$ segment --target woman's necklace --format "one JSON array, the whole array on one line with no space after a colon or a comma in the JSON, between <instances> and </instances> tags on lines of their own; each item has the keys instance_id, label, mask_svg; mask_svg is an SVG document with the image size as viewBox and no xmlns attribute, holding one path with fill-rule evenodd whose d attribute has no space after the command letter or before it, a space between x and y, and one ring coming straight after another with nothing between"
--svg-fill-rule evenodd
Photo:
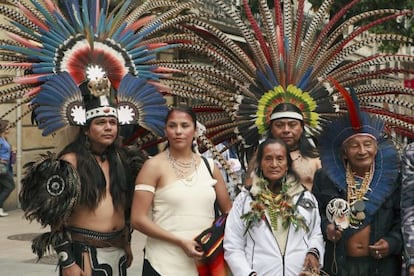
<instances>
[{"instance_id":1,"label":"woman's necklace","mask_svg":"<svg viewBox=\"0 0 414 276\"><path fill-rule=\"evenodd\" d=\"M193 184L193 180L195 179L196 171L196 160L195 155L193 152L191 160L187 162L175 159L171 154L171 153L167 148L168 160L172 167L176 176L178 179L183 181L185 185L190 186L194 185Z\"/></svg>"}]
</instances>

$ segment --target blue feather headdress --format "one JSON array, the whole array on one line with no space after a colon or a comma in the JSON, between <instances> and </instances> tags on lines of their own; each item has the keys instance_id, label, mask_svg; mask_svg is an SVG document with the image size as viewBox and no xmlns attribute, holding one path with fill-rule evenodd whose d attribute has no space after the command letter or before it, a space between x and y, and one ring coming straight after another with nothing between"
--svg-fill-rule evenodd
<instances>
[{"instance_id":1,"label":"blue feather headdress","mask_svg":"<svg viewBox=\"0 0 414 276\"><path fill-rule=\"evenodd\" d=\"M399 169L399 155L393 143L385 136L384 127L384 123L381 119L359 110L359 103L354 94L353 89L350 89L351 95L341 86L331 78L331 81L341 94L343 94L349 108L349 113L329 123L324 129L319 138L319 151L323 169L329 177L340 189L347 190L346 171L346 163L343 156L343 146L345 142L356 135L366 135L376 140L377 144L377 154L376 154L373 174L370 185L370 189L365 196L370 200L365 202L367 218L365 222L369 222L375 212L384 202L388 195L395 190L395 183L398 177Z\"/></svg>"},{"instance_id":2,"label":"blue feather headdress","mask_svg":"<svg viewBox=\"0 0 414 276\"><path fill-rule=\"evenodd\" d=\"M9 5L16 6L16 11L6 6L0 12L7 17L10 24L0 26L8 37L0 42L0 68L23 73L15 73L20 77L0 79L0 103L7 100L21 98L23 103L29 103L30 110L25 115L31 112L43 135L49 135L68 125L83 126L89 119L99 116L116 116L121 125L130 124L137 125L139 133L153 137L163 135L164 119L168 110L165 99L160 92L160 79L172 70L156 65L155 60L158 53L175 47L174 43L163 43L159 38L164 24L169 24L187 5L161 1L156 3L147 2L139 5L133 1L120 1L115 7L105 0L73 0L61 1L61 6L50 0L31 0L29 5L23 1L10 1ZM106 89L105 95L93 96L90 92L102 89ZM4 99L4 91L10 95ZM14 89L6 88L12 85Z\"/></svg>"}]
</instances>

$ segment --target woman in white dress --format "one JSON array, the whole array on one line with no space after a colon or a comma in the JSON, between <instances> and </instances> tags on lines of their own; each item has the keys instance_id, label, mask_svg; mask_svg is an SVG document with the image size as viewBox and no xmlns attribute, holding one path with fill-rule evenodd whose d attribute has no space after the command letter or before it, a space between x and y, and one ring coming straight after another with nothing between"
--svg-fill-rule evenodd
<instances>
[{"instance_id":1,"label":"woman in white dress","mask_svg":"<svg viewBox=\"0 0 414 276\"><path fill-rule=\"evenodd\" d=\"M133 227L148 236L145 248L143 275L183 275L194 276L198 275L196 263L202 259L203 253L194 238L211 225L215 217L214 204L216 198L222 213L230 212L231 202L224 181L219 170L210 158L208 162L214 177L211 176L206 164L199 155L194 152L193 143L196 136L196 118L191 109L184 107L171 109L167 116L165 130L168 141L166 150L147 160L137 176L136 185L132 208L131 220ZM148 216L150 210L152 215Z\"/></svg>"}]
</instances>

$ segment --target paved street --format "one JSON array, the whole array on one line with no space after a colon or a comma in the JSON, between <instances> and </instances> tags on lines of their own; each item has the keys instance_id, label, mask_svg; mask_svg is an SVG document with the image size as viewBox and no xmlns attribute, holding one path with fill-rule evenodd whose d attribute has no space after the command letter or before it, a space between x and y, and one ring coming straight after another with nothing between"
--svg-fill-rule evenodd
<instances>
[{"instance_id":1,"label":"paved street","mask_svg":"<svg viewBox=\"0 0 414 276\"><path fill-rule=\"evenodd\" d=\"M23 212L19 209L8 211L9 217L0 217L0 259L1 275L14 276L26 275L35 276L45 276L58 275L56 268L56 259L54 255L48 256L39 262L31 250L31 239L38 234L48 231L47 229L42 229L37 222L30 223L23 218ZM146 237L134 230L132 243L134 255L134 261L131 267L128 271L128 275L141 275L142 253L142 247Z\"/></svg>"}]
</instances>

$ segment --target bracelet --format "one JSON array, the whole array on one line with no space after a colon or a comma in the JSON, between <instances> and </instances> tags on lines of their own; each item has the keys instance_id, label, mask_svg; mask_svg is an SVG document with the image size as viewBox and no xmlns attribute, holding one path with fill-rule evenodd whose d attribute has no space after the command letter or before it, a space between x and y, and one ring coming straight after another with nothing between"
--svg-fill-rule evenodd
<instances>
[{"instance_id":1,"label":"bracelet","mask_svg":"<svg viewBox=\"0 0 414 276\"><path fill-rule=\"evenodd\" d=\"M73 255L71 242L69 240L65 240L58 244L54 246L55 250L57 253L59 264L62 268L66 268L73 265L75 263L75 259Z\"/></svg>"},{"instance_id":2,"label":"bracelet","mask_svg":"<svg viewBox=\"0 0 414 276\"><path fill-rule=\"evenodd\" d=\"M310 248L307 253L310 254L314 255L319 261L320 255L319 250L316 248Z\"/></svg>"}]
</instances>

